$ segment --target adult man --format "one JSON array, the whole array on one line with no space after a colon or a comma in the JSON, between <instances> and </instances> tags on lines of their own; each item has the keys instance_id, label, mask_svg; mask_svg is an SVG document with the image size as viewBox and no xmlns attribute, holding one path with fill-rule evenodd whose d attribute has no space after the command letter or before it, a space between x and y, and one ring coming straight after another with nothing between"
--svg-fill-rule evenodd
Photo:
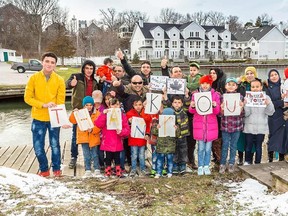
<instances>
[{"instance_id":1,"label":"adult man","mask_svg":"<svg viewBox=\"0 0 288 216\"><path fill-rule=\"evenodd\" d=\"M81 73L71 74L70 78L66 81L66 88L71 89L72 89L72 95L71 99L72 109L81 109L82 107L82 101L85 96L92 96L93 91L98 89L98 84L94 76L95 71L96 67L93 61L89 60L86 60L83 64L81 69ZM71 149L71 159L69 164L69 168L72 169L76 166L77 159L78 155L78 147L76 143L76 134L77 124L75 124L74 123L72 132Z\"/></svg>"},{"instance_id":2,"label":"adult man","mask_svg":"<svg viewBox=\"0 0 288 216\"><path fill-rule=\"evenodd\" d=\"M128 85L130 82L130 78L125 73L124 69L122 65L117 65L114 67L113 74L117 79L117 80L121 80L123 85Z\"/></svg>"},{"instance_id":3,"label":"adult man","mask_svg":"<svg viewBox=\"0 0 288 216\"><path fill-rule=\"evenodd\" d=\"M49 135L49 141L51 149L52 167L54 176L57 177L61 176L61 172L60 168L61 162L61 156L59 139L60 127L51 128L50 119L48 109L60 104L65 104L65 83L62 77L55 73L54 70L56 66L57 56L53 53L49 52L42 55L42 61L43 69L30 77L25 90L24 99L26 103L32 107L31 115L33 119L31 128L33 139L33 146L39 165L40 170L39 175L47 178L50 174L45 148L45 136L48 129Z\"/></svg>"}]
</instances>

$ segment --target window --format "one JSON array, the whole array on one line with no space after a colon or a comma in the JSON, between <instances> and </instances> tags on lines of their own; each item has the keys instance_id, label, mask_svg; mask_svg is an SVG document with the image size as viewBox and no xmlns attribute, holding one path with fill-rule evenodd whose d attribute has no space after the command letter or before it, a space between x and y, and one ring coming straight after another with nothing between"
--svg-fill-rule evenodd
<instances>
[{"instance_id":1,"label":"window","mask_svg":"<svg viewBox=\"0 0 288 216\"><path fill-rule=\"evenodd\" d=\"M162 48L162 41L157 41L156 39L155 44L155 48Z\"/></svg>"},{"instance_id":2,"label":"window","mask_svg":"<svg viewBox=\"0 0 288 216\"><path fill-rule=\"evenodd\" d=\"M224 48L229 48L229 42L225 42L224 44Z\"/></svg>"},{"instance_id":3,"label":"window","mask_svg":"<svg viewBox=\"0 0 288 216\"><path fill-rule=\"evenodd\" d=\"M253 41L252 46L255 46L255 43Z\"/></svg>"},{"instance_id":4,"label":"window","mask_svg":"<svg viewBox=\"0 0 288 216\"><path fill-rule=\"evenodd\" d=\"M258 55L258 51L255 51L255 55Z\"/></svg>"},{"instance_id":5,"label":"window","mask_svg":"<svg viewBox=\"0 0 288 216\"><path fill-rule=\"evenodd\" d=\"M190 32L190 37L194 37L194 32Z\"/></svg>"},{"instance_id":6,"label":"window","mask_svg":"<svg viewBox=\"0 0 288 216\"><path fill-rule=\"evenodd\" d=\"M201 42L200 41L196 41L196 48L200 48L201 44Z\"/></svg>"},{"instance_id":7,"label":"window","mask_svg":"<svg viewBox=\"0 0 288 216\"><path fill-rule=\"evenodd\" d=\"M216 43L215 42L211 42L211 48L215 48L216 47Z\"/></svg>"},{"instance_id":8,"label":"window","mask_svg":"<svg viewBox=\"0 0 288 216\"><path fill-rule=\"evenodd\" d=\"M193 41L189 41L189 48L194 48L194 42Z\"/></svg>"},{"instance_id":9,"label":"window","mask_svg":"<svg viewBox=\"0 0 288 216\"><path fill-rule=\"evenodd\" d=\"M172 41L172 48L177 48L177 41Z\"/></svg>"},{"instance_id":10,"label":"window","mask_svg":"<svg viewBox=\"0 0 288 216\"><path fill-rule=\"evenodd\" d=\"M177 34L173 34L174 38L176 35Z\"/></svg>"},{"instance_id":11,"label":"window","mask_svg":"<svg viewBox=\"0 0 288 216\"><path fill-rule=\"evenodd\" d=\"M215 36L216 35L212 35L213 39Z\"/></svg>"},{"instance_id":12,"label":"window","mask_svg":"<svg viewBox=\"0 0 288 216\"><path fill-rule=\"evenodd\" d=\"M160 36L162 34L158 33L157 32L157 36Z\"/></svg>"},{"instance_id":13,"label":"window","mask_svg":"<svg viewBox=\"0 0 288 216\"><path fill-rule=\"evenodd\" d=\"M247 43L245 43L245 46L247 46Z\"/></svg>"},{"instance_id":14,"label":"window","mask_svg":"<svg viewBox=\"0 0 288 216\"><path fill-rule=\"evenodd\" d=\"M200 33L199 32L195 32L195 36L198 37L200 36Z\"/></svg>"}]
</instances>

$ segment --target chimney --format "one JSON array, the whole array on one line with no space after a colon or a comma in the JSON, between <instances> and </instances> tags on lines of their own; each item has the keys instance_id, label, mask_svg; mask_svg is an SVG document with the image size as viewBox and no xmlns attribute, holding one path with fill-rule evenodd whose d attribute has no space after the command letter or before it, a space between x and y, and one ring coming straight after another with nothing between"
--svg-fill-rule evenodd
<instances>
[{"instance_id":1,"label":"chimney","mask_svg":"<svg viewBox=\"0 0 288 216\"><path fill-rule=\"evenodd\" d=\"M143 20L141 16L139 19L139 24L140 28L143 28Z\"/></svg>"},{"instance_id":2,"label":"chimney","mask_svg":"<svg viewBox=\"0 0 288 216\"><path fill-rule=\"evenodd\" d=\"M283 29L284 31L283 27L283 23L284 22L280 21L279 25L279 29L283 34Z\"/></svg>"},{"instance_id":3,"label":"chimney","mask_svg":"<svg viewBox=\"0 0 288 216\"><path fill-rule=\"evenodd\" d=\"M224 28L229 31L229 23L227 22L225 22L225 24Z\"/></svg>"}]
</instances>

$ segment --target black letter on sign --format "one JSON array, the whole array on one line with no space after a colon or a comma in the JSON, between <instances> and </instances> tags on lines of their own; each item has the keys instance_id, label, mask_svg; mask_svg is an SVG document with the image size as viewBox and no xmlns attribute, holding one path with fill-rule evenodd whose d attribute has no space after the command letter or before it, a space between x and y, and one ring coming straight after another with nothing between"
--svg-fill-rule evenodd
<instances>
[{"instance_id":1,"label":"black letter on sign","mask_svg":"<svg viewBox=\"0 0 288 216\"><path fill-rule=\"evenodd\" d=\"M157 98L158 98L159 95L157 95L157 96L153 98L153 94L151 94L151 99L150 112L152 112L152 104L156 109L157 111L158 109L154 103L152 102Z\"/></svg>"}]
</instances>

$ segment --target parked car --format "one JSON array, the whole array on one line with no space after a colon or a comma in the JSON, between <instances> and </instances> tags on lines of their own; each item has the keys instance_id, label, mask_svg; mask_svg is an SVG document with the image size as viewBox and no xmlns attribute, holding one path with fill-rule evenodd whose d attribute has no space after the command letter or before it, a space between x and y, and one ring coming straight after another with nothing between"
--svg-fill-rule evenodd
<instances>
[{"instance_id":1,"label":"parked car","mask_svg":"<svg viewBox=\"0 0 288 216\"><path fill-rule=\"evenodd\" d=\"M26 70L31 71L38 71L42 70L42 66L41 61L40 61L36 59L29 59L29 62L27 63L13 62L12 67L11 65L11 69L17 70L19 74L20 73L24 73Z\"/></svg>"}]
</instances>

